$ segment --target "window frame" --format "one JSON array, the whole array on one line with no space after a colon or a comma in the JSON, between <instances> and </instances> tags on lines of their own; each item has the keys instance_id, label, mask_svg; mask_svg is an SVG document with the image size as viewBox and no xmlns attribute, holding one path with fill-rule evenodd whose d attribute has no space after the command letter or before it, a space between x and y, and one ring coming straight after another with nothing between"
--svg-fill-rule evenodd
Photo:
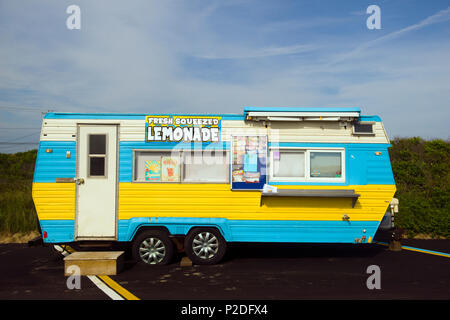
<instances>
[{"instance_id":1,"label":"window frame","mask_svg":"<svg viewBox=\"0 0 450 320\"><path fill-rule=\"evenodd\" d=\"M308 181L313 182L345 182L346 173L345 166L346 161L345 160L345 148L322 148L318 149L308 149L308 157L306 166ZM310 156L311 152L320 153L328 153L332 152L341 154L341 177L311 177L310 174L311 164L311 160Z\"/></svg>"},{"instance_id":2,"label":"window frame","mask_svg":"<svg viewBox=\"0 0 450 320\"><path fill-rule=\"evenodd\" d=\"M375 135L375 126L376 122L372 121L360 121L356 123L356 124L365 125L371 125L372 127L372 132L359 132L355 131L355 127L355 123L352 124L352 134L355 135L373 136Z\"/></svg>"},{"instance_id":3,"label":"window frame","mask_svg":"<svg viewBox=\"0 0 450 320\"><path fill-rule=\"evenodd\" d=\"M321 148L287 147L273 146L269 148L269 182L297 182L301 183L314 182L321 182L342 183L346 181L346 167L345 152L345 148L335 147ZM273 177L273 153L275 150L281 152L282 150L303 151L305 154L305 177ZM311 152L319 152L326 153L335 152L341 154L341 177L310 177L311 159Z\"/></svg>"},{"instance_id":4,"label":"window frame","mask_svg":"<svg viewBox=\"0 0 450 320\"><path fill-rule=\"evenodd\" d=\"M181 150L180 154L182 159L183 168L180 168L180 183L189 184L228 184L230 180L230 163L226 163L227 168L227 172L225 181L184 181L184 176L185 172L184 161L185 157L184 152L189 152L189 153L193 152L197 152L195 150L187 149L185 150ZM214 149L210 150L206 149L202 149L201 151L219 152L225 153L224 157L222 158L226 160L224 161L229 161L229 153L231 153L227 150L221 149Z\"/></svg>"},{"instance_id":5,"label":"window frame","mask_svg":"<svg viewBox=\"0 0 450 320\"><path fill-rule=\"evenodd\" d=\"M276 147L278 148L273 148L274 150L269 150L270 159L269 168L269 175L270 181L279 182L291 182L302 181L306 179L306 166L307 150L302 148L280 148ZM302 177L275 177L274 174L274 154L275 149L279 152L285 151L292 152L302 152L304 155L304 161L305 165L304 170L304 176Z\"/></svg>"},{"instance_id":6,"label":"window frame","mask_svg":"<svg viewBox=\"0 0 450 320\"><path fill-rule=\"evenodd\" d=\"M109 141L109 137L108 133L89 133L88 132L87 137L88 144L86 156L87 154L87 173L86 177L92 179L107 179L108 177L108 159ZM90 154L90 136L92 135L104 135L105 137L105 154ZM104 158L104 174L102 175L91 175L91 158Z\"/></svg>"},{"instance_id":7,"label":"window frame","mask_svg":"<svg viewBox=\"0 0 450 320\"><path fill-rule=\"evenodd\" d=\"M186 149L132 149L132 183L139 183L162 184L219 184L229 184L230 168L229 164L227 164L227 173L225 181L184 181L184 152L194 152L200 150ZM136 152L159 153L166 153L177 152L179 156L180 166L180 181L159 181L155 182L142 180L137 180L136 163ZM224 152L225 154L224 158L228 159L229 155L229 150L223 149L202 149L201 152L209 151L220 152Z\"/></svg>"}]
</instances>

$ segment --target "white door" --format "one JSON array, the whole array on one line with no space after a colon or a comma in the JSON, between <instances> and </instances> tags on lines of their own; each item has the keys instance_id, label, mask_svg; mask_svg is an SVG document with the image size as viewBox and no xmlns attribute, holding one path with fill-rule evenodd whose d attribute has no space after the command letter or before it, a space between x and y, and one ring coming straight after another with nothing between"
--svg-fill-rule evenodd
<instances>
[{"instance_id":1,"label":"white door","mask_svg":"<svg viewBox=\"0 0 450 320\"><path fill-rule=\"evenodd\" d=\"M83 239L104 238L116 238L117 168L117 126L105 125L78 125L77 168L77 177L76 230L77 240Z\"/></svg>"}]
</instances>

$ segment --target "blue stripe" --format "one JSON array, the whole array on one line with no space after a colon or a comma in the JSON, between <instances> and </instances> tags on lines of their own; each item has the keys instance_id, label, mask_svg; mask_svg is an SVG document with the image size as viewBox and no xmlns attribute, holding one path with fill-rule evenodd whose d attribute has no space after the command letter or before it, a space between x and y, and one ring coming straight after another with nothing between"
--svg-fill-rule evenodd
<instances>
[{"instance_id":1,"label":"blue stripe","mask_svg":"<svg viewBox=\"0 0 450 320\"><path fill-rule=\"evenodd\" d=\"M346 157L346 181L342 183L298 182L270 182L274 185L355 185L380 184L395 184L388 151L389 144L363 144L349 143L345 144L339 143L335 144L327 143L269 143L269 147L287 147L310 148L322 147L326 148L333 147L344 148ZM33 182L55 182L55 178L74 178L76 169L76 143L72 141L40 141ZM119 182L132 182L132 149L158 149L171 150L175 147L182 149L191 149L198 144L158 142L147 143L143 141L138 142L128 141L124 142L120 142L119 153ZM229 150L231 145L227 142L219 143L205 143L201 144L203 149L216 150ZM66 155L67 150L71 152L71 157L67 160ZM52 149L52 153L46 153L45 149ZM381 155L375 155L375 151L380 151Z\"/></svg>"},{"instance_id":2,"label":"blue stripe","mask_svg":"<svg viewBox=\"0 0 450 320\"><path fill-rule=\"evenodd\" d=\"M382 122L381 118L379 116L373 115L372 116L366 115L361 115L358 120L361 121L366 121L371 122L369 121L376 122Z\"/></svg>"},{"instance_id":3,"label":"blue stripe","mask_svg":"<svg viewBox=\"0 0 450 320\"><path fill-rule=\"evenodd\" d=\"M437 251L429 250L425 249L402 245L401 248L403 249L410 250L416 252L430 254L436 255L440 255L450 258L450 253L441 252ZM380 241L376 241L373 243L389 246L389 243L384 242Z\"/></svg>"},{"instance_id":4,"label":"blue stripe","mask_svg":"<svg viewBox=\"0 0 450 320\"><path fill-rule=\"evenodd\" d=\"M153 218L135 218L124 220L119 220L119 241L131 241L139 228L147 226L160 226L165 227L169 230L170 234L177 235L186 235L192 227L203 226L217 227L223 235L226 241L233 242L288 242L345 243L354 243L356 238L360 238L365 236L367 242L369 237L373 237L379 225L380 221L301 221L279 220L229 220L222 218Z\"/></svg>"},{"instance_id":5,"label":"blue stripe","mask_svg":"<svg viewBox=\"0 0 450 320\"><path fill-rule=\"evenodd\" d=\"M139 228L149 226L159 226L166 227L172 235L186 235L194 227L202 226L207 227L217 227L223 235L226 241L233 242L299 242L322 243L354 243L356 238L366 237L366 241L375 234L380 221L301 221L279 220L230 220L223 218L195 218L141 217L118 221L118 241L127 242L132 240ZM47 232L47 238L43 241L47 243L61 243L74 241L74 220L40 220L41 230Z\"/></svg>"},{"instance_id":6,"label":"blue stripe","mask_svg":"<svg viewBox=\"0 0 450 320\"><path fill-rule=\"evenodd\" d=\"M345 148L345 160L346 180L342 183L301 182L270 182L270 184L277 185L356 185L379 184L388 184L393 185L395 182L391 165L388 149L391 145L389 144L377 144L363 143L365 144L351 143L297 143L285 142L275 143L271 142L268 147L277 147L281 148L285 147L308 148ZM375 152L381 152L381 155L376 155Z\"/></svg>"},{"instance_id":7,"label":"blue stripe","mask_svg":"<svg viewBox=\"0 0 450 320\"><path fill-rule=\"evenodd\" d=\"M55 182L56 178L75 178L76 158L76 142L68 141L41 141L39 145L34 173L33 182ZM68 150L71 154L70 158L65 157ZM47 153L47 149L51 149L51 152Z\"/></svg>"},{"instance_id":8,"label":"blue stripe","mask_svg":"<svg viewBox=\"0 0 450 320\"><path fill-rule=\"evenodd\" d=\"M47 238L43 239L44 243L59 243L70 242L74 241L74 227L75 225L74 220L41 220L39 221L42 232L47 231Z\"/></svg>"}]
</instances>

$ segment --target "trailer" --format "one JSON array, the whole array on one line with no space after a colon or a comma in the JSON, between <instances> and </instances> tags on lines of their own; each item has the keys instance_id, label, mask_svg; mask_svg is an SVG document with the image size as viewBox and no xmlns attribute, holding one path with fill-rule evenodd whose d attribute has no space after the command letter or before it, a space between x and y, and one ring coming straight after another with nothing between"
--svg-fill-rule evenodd
<instances>
[{"instance_id":1,"label":"trailer","mask_svg":"<svg viewBox=\"0 0 450 320\"><path fill-rule=\"evenodd\" d=\"M195 264L215 264L223 258L228 242L371 243L392 200L396 189L388 152L390 143L380 117L361 115L360 108L281 108L245 107L242 114L170 114L48 113L44 115L34 175L32 193L44 244L74 244L93 243L122 244L129 247L138 262L152 264L169 264L175 251L173 239L184 239L184 251Z\"/></svg>"}]
</instances>

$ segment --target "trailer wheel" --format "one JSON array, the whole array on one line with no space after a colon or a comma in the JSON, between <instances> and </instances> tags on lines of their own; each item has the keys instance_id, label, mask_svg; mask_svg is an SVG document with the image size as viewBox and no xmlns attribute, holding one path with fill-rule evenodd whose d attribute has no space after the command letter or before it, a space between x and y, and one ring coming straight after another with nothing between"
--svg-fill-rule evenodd
<instances>
[{"instance_id":1,"label":"trailer wheel","mask_svg":"<svg viewBox=\"0 0 450 320\"><path fill-rule=\"evenodd\" d=\"M167 233L159 230L150 230L142 233L137 236L133 242L132 249L133 258L136 262L143 263L150 265L164 265L168 264L171 260L173 256L173 244L169 237Z\"/></svg>"},{"instance_id":2,"label":"trailer wheel","mask_svg":"<svg viewBox=\"0 0 450 320\"><path fill-rule=\"evenodd\" d=\"M195 228L189 233L185 239L185 252L194 264L209 265L218 263L223 257L226 251L226 242L219 231L213 228Z\"/></svg>"}]
</instances>

